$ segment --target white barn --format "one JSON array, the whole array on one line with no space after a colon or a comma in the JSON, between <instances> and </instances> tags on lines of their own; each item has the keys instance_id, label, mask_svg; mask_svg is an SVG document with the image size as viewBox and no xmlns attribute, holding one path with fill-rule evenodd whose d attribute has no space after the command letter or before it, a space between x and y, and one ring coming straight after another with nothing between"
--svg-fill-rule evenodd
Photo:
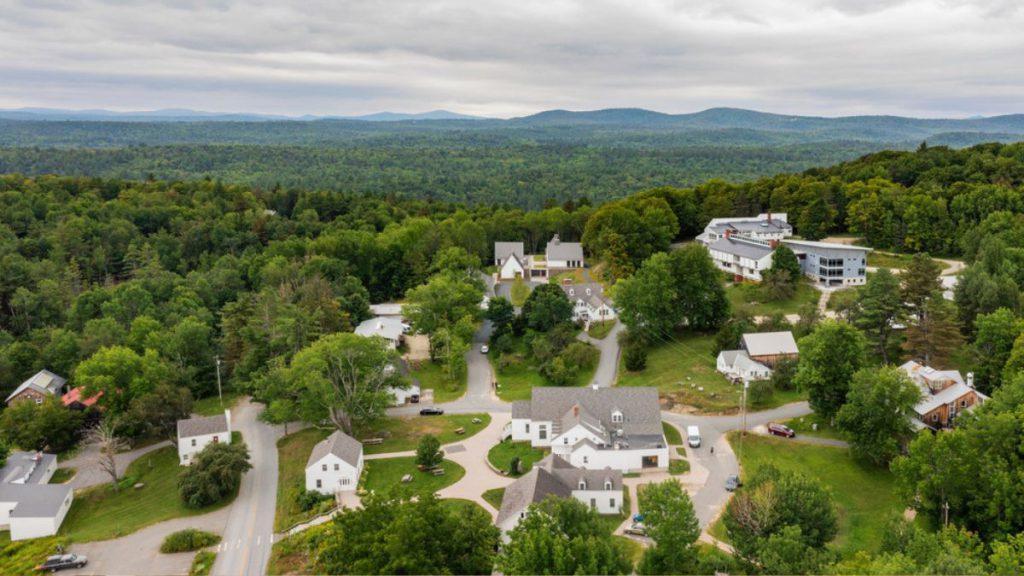
<instances>
[{"instance_id":1,"label":"white barn","mask_svg":"<svg viewBox=\"0 0 1024 576\"><path fill-rule=\"evenodd\" d=\"M390 349L395 350L402 343L403 335L407 329L407 325L403 323L400 317L390 316L378 316L361 322L354 330L355 334L365 337L379 337L384 339Z\"/></svg>"},{"instance_id":2,"label":"white barn","mask_svg":"<svg viewBox=\"0 0 1024 576\"><path fill-rule=\"evenodd\" d=\"M650 387L594 388L535 387L530 400L513 402L509 433L513 441L529 441L533 447L550 447L554 455L578 467L593 470L613 469L625 472L652 468L663 469L668 467L669 458L668 447L663 433L657 389Z\"/></svg>"},{"instance_id":3,"label":"white barn","mask_svg":"<svg viewBox=\"0 0 1024 576\"><path fill-rule=\"evenodd\" d=\"M9 529L11 541L55 535L73 502L73 488L67 484L47 484L56 470L57 458L52 454L14 452L9 455L7 463L0 471L0 529Z\"/></svg>"},{"instance_id":4,"label":"white barn","mask_svg":"<svg viewBox=\"0 0 1024 576\"><path fill-rule=\"evenodd\" d=\"M323 494L334 494L341 491L355 491L363 468L363 453L361 443L339 430L335 432L314 446L309 457L305 470L305 490L319 492Z\"/></svg>"},{"instance_id":5,"label":"white barn","mask_svg":"<svg viewBox=\"0 0 1024 576\"><path fill-rule=\"evenodd\" d=\"M231 444L230 410L225 410L224 414L213 416L192 418L177 421L177 439L180 465L190 465L196 454L211 443L220 443Z\"/></svg>"}]
</instances>

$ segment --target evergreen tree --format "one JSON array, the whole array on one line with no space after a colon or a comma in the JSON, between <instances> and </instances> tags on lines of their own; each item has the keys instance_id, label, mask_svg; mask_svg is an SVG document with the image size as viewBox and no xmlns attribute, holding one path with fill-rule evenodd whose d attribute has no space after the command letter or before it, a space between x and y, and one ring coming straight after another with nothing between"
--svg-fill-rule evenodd
<instances>
[{"instance_id":1,"label":"evergreen tree","mask_svg":"<svg viewBox=\"0 0 1024 576\"><path fill-rule=\"evenodd\" d=\"M903 349L913 358L918 359L929 366L947 366L956 352L960 349L964 342L957 318L955 305L936 293L930 299L926 300L918 312L917 320L908 324Z\"/></svg>"},{"instance_id":2,"label":"evergreen tree","mask_svg":"<svg viewBox=\"0 0 1024 576\"><path fill-rule=\"evenodd\" d=\"M894 356L898 334L893 326L906 320L898 279L886 269L881 269L867 280L867 284L859 290L857 307L853 319L854 325L864 332L873 349L880 357L884 363L888 363Z\"/></svg>"}]
</instances>

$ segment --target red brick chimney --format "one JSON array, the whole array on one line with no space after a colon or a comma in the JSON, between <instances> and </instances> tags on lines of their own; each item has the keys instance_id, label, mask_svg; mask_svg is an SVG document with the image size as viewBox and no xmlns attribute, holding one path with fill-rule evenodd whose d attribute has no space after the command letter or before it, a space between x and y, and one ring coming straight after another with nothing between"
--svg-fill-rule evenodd
<instances>
[{"instance_id":1,"label":"red brick chimney","mask_svg":"<svg viewBox=\"0 0 1024 576\"><path fill-rule=\"evenodd\" d=\"M732 230L727 228L724 232L724 236L727 240L728 239L730 238L732 234Z\"/></svg>"},{"instance_id":2,"label":"red brick chimney","mask_svg":"<svg viewBox=\"0 0 1024 576\"><path fill-rule=\"evenodd\" d=\"M779 240L772 239L769 242L770 247L773 249L777 248L779 244Z\"/></svg>"},{"instance_id":3,"label":"red brick chimney","mask_svg":"<svg viewBox=\"0 0 1024 576\"><path fill-rule=\"evenodd\" d=\"M573 408L573 415L574 417L578 417L579 415L579 410L580 408L578 404L575 404Z\"/></svg>"}]
</instances>

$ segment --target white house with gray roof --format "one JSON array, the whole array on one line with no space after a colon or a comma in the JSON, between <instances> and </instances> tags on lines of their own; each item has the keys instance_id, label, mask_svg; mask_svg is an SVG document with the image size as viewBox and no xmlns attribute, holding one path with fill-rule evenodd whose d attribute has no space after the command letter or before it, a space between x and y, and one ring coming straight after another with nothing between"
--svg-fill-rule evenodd
<instances>
[{"instance_id":1,"label":"white house with gray roof","mask_svg":"<svg viewBox=\"0 0 1024 576\"><path fill-rule=\"evenodd\" d=\"M600 514L618 514L622 511L623 491L622 471L607 468L603 470L590 470L574 466L567 461L549 454L523 476L506 487L496 522L504 535L515 527L526 514L529 506L543 501L549 497L573 498L583 503Z\"/></svg>"},{"instance_id":2,"label":"white house with gray roof","mask_svg":"<svg viewBox=\"0 0 1024 576\"><path fill-rule=\"evenodd\" d=\"M761 281L763 272L771 267L774 247L759 241L727 235L706 245L712 260L719 269L731 274L737 280Z\"/></svg>"},{"instance_id":3,"label":"white house with gray roof","mask_svg":"<svg viewBox=\"0 0 1024 576\"><path fill-rule=\"evenodd\" d=\"M563 242L556 233L547 244L543 255L524 254L524 244L520 242L494 242L494 265L498 268L497 276L499 280L513 280L517 278L536 281L544 281L550 276L566 270L578 269L585 267L582 245L577 242Z\"/></svg>"},{"instance_id":4,"label":"white house with gray roof","mask_svg":"<svg viewBox=\"0 0 1024 576\"><path fill-rule=\"evenodd\" d=\"M616 312L610 299L605 295L603 286L598 283L583 283L579 284L563 283L561 288L573 305L573 322L599 322L616 318Z\"/></svg>"},{"instance_id":5,"label":"white house with gray roof","mask_svg":"<svg viewBox=\"0 0 1024 576\"><path fill-rule=\"evenodd\" d=\"M308 459L305 471L305 488L309 491L314 491L324 494L335 494L339 492L356 490L363 467L363 451L361 443L340 430L335 432L314 446Z\"/></svg>"},{"instance_id":6,"label":"white house with gray roof","mask_svg":"<svg viewBox=\"0 0 1024 576\"><path fill-rule=\"evenodd\" d=\"M787 220L787 213L763 213L753 217L729 217L712 219L701 234L695 239L707 246L720 239L727 237L742 237L764 242L779 241L792 235L794 230Z\"/></svg>"},{"instance_id":7,"label":"white house with gray roof","mask_svg":"<svg viewBox=\"0 0 1024 576\"><path fill-rule=\"evenodd\" d=\"M549 447L553 455L581 468L598 471L608 468L625 472L649 468L667 468L669 460L668 446L663 434L657 388L647 387L596 388L537 387L532 389L531 400L513 402L509 433L513 441L529 441L533 447Z\"/></svg>"},{"instance_id":8,"label":"white house with gray roof","mask_svg":"<svg viewBox=\"0 0 1024 576\"><path fill-rule=\"evenodd\" d=\"M196 417L177 421L177 441L180 465L190 465L198 453L211 443L220 443L231 444L231 436L230 409L222 414L211 416Z\"/></svg>"},{"instance_id":9,"label":"white house with gray roof","mask_svg":"<svg viewBox=\"0 0 1024 576\"><path fill-rule=\"evenodd\" d=\"M73 490L69 484L48 484L57 467L57 457L52 454L25 452L11 452L5 465L0 471L0 529L9 529L11 541L48 536L56 534L73 501Z\"/></svg>"},{"instance_id":10,"label":"white house with gray roof","mask_svg":"<svg viewBox=\"0 0 1024 576\"><path fill-rule=\"evenodd\" d=\"M38 372L18 386L5 400L8 405L21 400L30 400L40 405L47 396L54 396L59 397L63 395L66 379L48 370L43 369Z\"/></svg>"},{"instance_id":11,"label":"white house with gray roof","mask_svg":"<svg viewBox=\"0 0 1024 576\"><path fill-rule=\"evenodd\" d=\"M383 339L391 350L397 349L402 342L404 334L409 327L402 321L401 317L391 316L378 316L366 320L362 322L355 328L354 333L364 337L379 337Z\"/></svg>"}]
</instances>

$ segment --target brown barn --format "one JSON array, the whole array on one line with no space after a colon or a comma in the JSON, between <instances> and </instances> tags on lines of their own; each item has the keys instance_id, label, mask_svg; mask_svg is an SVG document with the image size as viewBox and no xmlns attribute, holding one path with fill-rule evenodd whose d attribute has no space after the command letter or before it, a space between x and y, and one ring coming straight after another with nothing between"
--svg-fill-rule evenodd
<instances>
[{"instance_id":1,"label":"brown barn","mask_svg":"<svg viewBox=\"0 0 1024 576\"><path fill-rule=\"evenodd\" d=\"M17 387L6 399L7 405L24 400L31 400L40 405L47 396L59 397L63 394L66 382L64 378L44 369L40 371Z\"/></svg>"},{"instance_id":2,"label":"brown barn","mask_svg":"<svg viewBox=\"0 0 1024 576\"><path fill-rule=\"evenodd\" d=\"M933 429L947 428L952 425L959 414L972 408L988 399L988 397L974 389L972 374L968 374L966 383L958 370L938 370L909 360L900 367L921 390L922 398L914 409L921 424Z\"/></svg>"},{"instance_id":3,"label":"brown barn","mask_svg":"<svg viewBox=\"0 0 1024 576\"><path fill-rule=\"evenodd\" d=\"M742 336L741 347L751 359L772 368L780 361L798 358L798 348L791 331L778 332L748 333Z\"/></svg>"}]
</instances>

